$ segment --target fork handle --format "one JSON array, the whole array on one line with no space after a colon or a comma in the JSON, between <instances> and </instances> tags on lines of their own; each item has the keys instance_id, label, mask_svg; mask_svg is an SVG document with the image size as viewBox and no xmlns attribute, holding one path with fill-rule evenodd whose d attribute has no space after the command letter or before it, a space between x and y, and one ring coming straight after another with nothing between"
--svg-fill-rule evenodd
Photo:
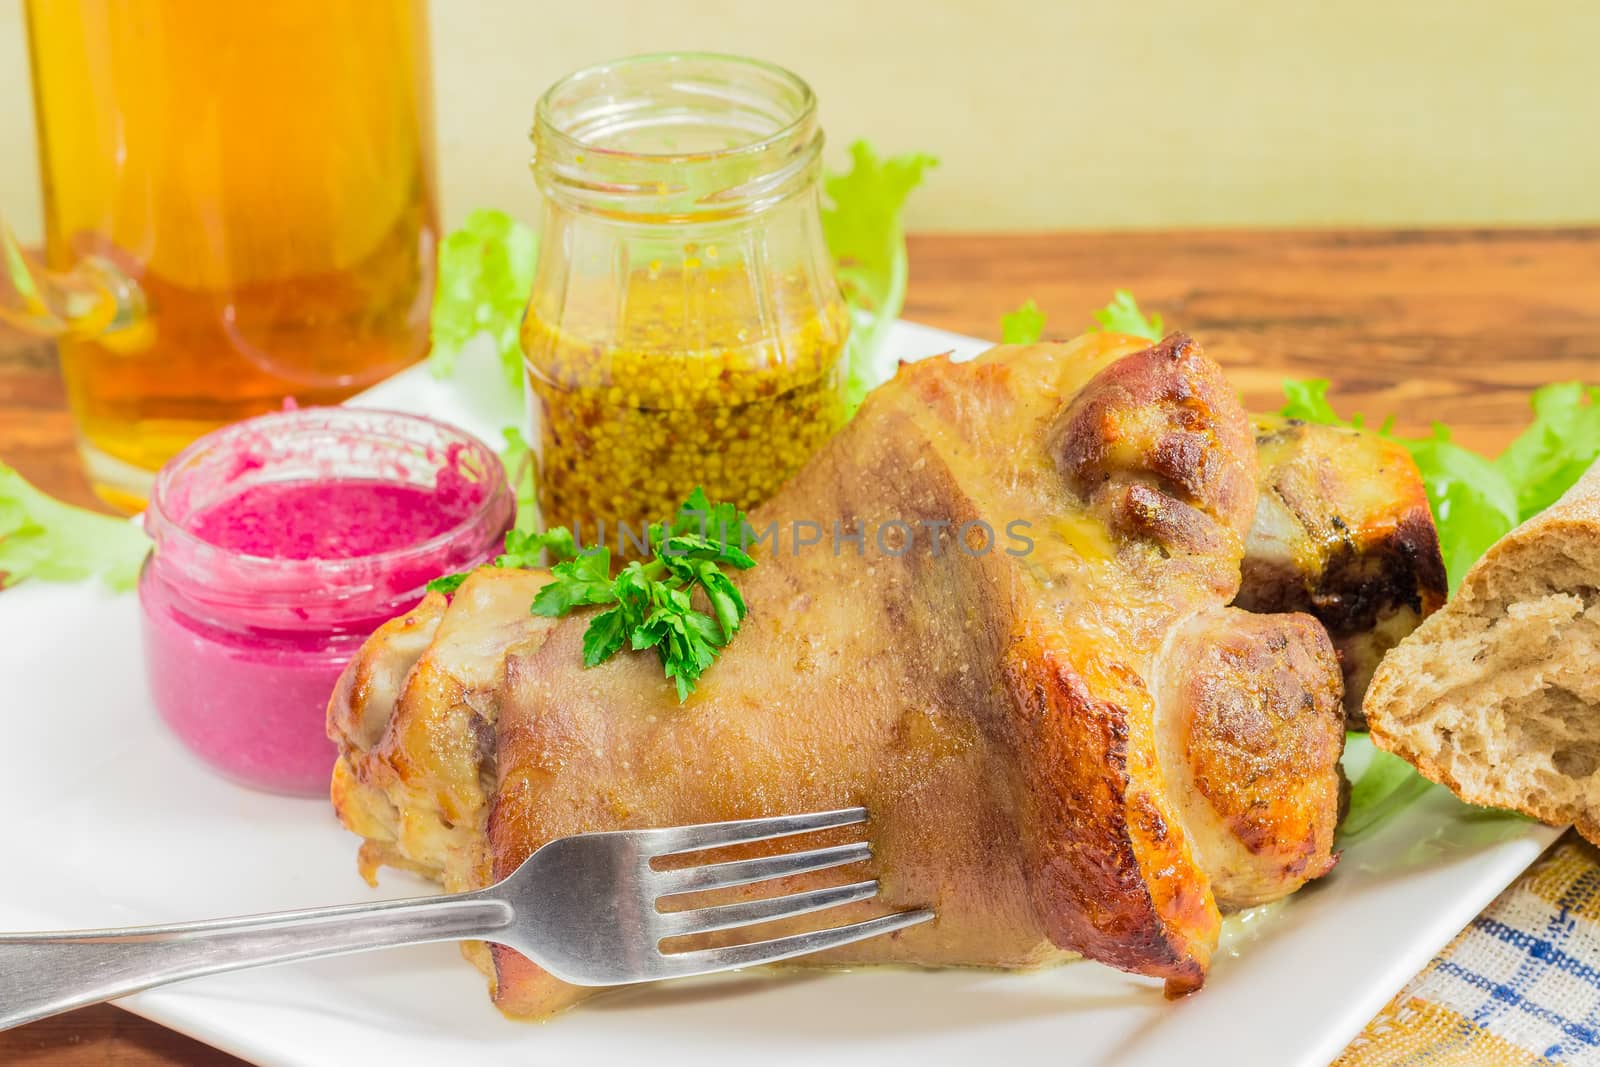
<instances>
[{"instance_id":1,"label":"fork handle","mask_svg":"<svg viewBox=\"0 0 1600 1067\"><path fill-rule=\"evenodd\" d=\"M0 1030L165 984L218 973L404 945L453 940L490 940L513 922L512 905L481 890L467 893L158 926L64 932L0 935Z\"/></svg>"}]
</instances>

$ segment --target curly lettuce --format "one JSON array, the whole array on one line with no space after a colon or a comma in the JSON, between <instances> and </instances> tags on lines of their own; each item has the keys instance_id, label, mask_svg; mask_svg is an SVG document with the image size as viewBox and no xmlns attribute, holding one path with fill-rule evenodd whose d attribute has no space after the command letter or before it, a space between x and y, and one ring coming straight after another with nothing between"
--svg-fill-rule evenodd
<instances>
[{"instance_id":1,"label":"curly lettuce","mask_svg":"<svg viewBox=\"0 0 1600 1067\"><path fill-rule=\"evenodd\" d=\"M866 141L856 141L851 147L852 167L847 173L825 175L823 186L827 201L822 212L823 230L853 322L848 347L847 404L852 411L871 389L892 377L896 363L885 347L888 333L903 307L908 277L908 262L901 211L910 193L920 184L927 170L938 164L934 157L916 152L882 159Z\"/></svg>"},{"instance_id":2,"label":"curly lettuce","mask_svg":"<svg viewBox=\"0 0 1600 1067\"><path fill-rule=\"evenodd\" d=\"M1567 381L1538 388L1531 396L1533 422L1494 460L1494 466L1515 490L1519 519L1525 520L1555 502L1600 456L1600 388Z\"/></svg>"},{"instance_id":3,"label":"curly lettuce","mask_svg":"<svg viewBox=\"0 0 1600 1067\"><path fill-rule=\"evenodd\" d=\"M1093 313L1093 317L1100 331L1142 337L1154 341L1162 340L1164 323L1161 315L1156 314L1146 317L1129 290L1116 290L1112 300L1103 308Z\"/></svg>"},{"instance_id":4,"label":"curly lettuce","mask_svg":"<svg viewBox=\"0 0 1600 1067\"><path fill-rule=\"evenodd\" d=\"M495 347L507 389L521 392L522 364L519 341L520 321L532 286L537 259L537 239L532 229L501 211L484 209L472 212L462 227L448 235L440 245L431 321L430 367L438 378L452 375L465 348L480 335L487 335Z\"/></svg>"},{"instance_id":5,"label":"curly lettuce","mask_svg":"<svg viewBox=\"0 0 1600 1067\"><path fill-rule=\"evenodd\" d=\"M1029 299L1015 311L1001 315L1001 342L1005 344L1033 344L1041 340L1046 323L1046 318L1033 300Z\"/></svg>"},{"instance_id":6,"label":"curly lettuce","mask_svg":"<svg viewBox=\"0 0 1600 1067\"><path fill-rule=\"evenodd\" d=\"M1088 330L1141 337L1158 342L1164 336L1162 315L1156 314L1147 317L1141 310L1132 294L1126 290L1116 290L1111 301L1104 307L1092 313L1095 324ZM1001 343L1014 344L1035 343L1042 339L1047 319L1033 300L1029 299L1015 311L1001 316Z\"/></svg>"},{"instance_id":7,"label":"curly lettuce","mask_svg":"<svg viewBox=\"0 0 1600 1067\"><path fill-rule=\"evenodd\" d=\"M0 589L29 578L62 583L97 578L116 592L133 588L150 545L150 539L136 523L73 506L52 498L30 484L14 469L0 462Z\"/></svg>"}]
</instances>

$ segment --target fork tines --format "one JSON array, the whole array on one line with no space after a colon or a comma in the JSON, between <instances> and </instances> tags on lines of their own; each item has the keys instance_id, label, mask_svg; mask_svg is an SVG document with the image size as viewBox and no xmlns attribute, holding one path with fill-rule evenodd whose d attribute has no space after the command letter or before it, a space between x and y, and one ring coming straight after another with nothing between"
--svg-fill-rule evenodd
<instances>
[{"instance_id":1,"label":"fork tines","mask_svg":"<svg viewBox=\"0 0 1600 1067\"><path fill-rule=\"evenodd\" d=\"M880 885L875 879L748 901L677 911L659 911L660 898L741 886L867 861L873 855L866 841L649 873L658 904L652 923L658 949L662 939L736 928L819 912L876 897ZM697 974L767 963L834 948L933 919L933 912L921 909L885 915L847 925L732 946L661 953L660 959L678 973ZM869 816L863 807L813 813L723 822L644 831L642 843L654 859L864 823Z\"/></svg>"},{"instance_id":2,"label":"fork tines","mask_svg":"<svg viewBox=\"0 0 1600 1067\"><path fill-rule=\"evenodd\" d=\"M657 829L644 831L654 856L666 856L782 837L863 823L868 819L867 810L862 806L814 813L728 821Z\"/></svg>"}]
</instances>

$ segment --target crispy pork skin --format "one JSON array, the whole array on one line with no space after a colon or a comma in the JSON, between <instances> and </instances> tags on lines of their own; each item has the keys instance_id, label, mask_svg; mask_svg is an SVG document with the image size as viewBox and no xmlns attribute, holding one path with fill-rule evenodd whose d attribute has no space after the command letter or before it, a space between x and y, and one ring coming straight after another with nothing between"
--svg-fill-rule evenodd
<instances>
[{"instance_id":1,"label":"crispy pork skin","mask_svg":"<svg viewBox=\"0 0 1600 1067\"><path fill-rule=\"evenodd\" d=\"M582 617L559 624L540 648L509 655L499 734L499 784L489 824L495 875L505 875L548 839L581 831L694 822L865 804L882 896L835 917L841 922L887 908L932 906L935 922L828 954L815 961L1032 966L1073 952L1166 980L1175 992L1201 984L1219 931L1218 903L1186 822L1185 802L1170 793L1159 760L1158 732L1214 716L1158 716L1154 692L1169 635L1202 613L1218 611L1236 594L1245 535L1255 509L1255 450L1248 423L1218 369L1182 336L1158 344L1096 335L1072 344L998 349L966 365L937 359L906 367L786 489L752 518L756 529L810 520L864 533L865 549L802 548L783 540L740 580L753 615L688 701L680 705L652 657L622 655L592 670L581 669ZM498 1003L513 1014L545 1015L583 995L509 950L495 949ZM1026 521L1031 552L975 551L984 521L997 539L1013 519ZM1340 724L1325 714L1302 723L1336 756ZM1311 776L1330 813L1336 772L1327 761ZM894 553L876 542L896 522L912 531ZM1312 840L1306 875L1327 866L1327 840ZM1326 658L1315 691L1337 691L1338 679Z\"/></svg>"},{"instance_id":2,"label":"crispy pork skin","mask_svg":"<svg viewBox=\"0 0 1600 1067\"><path fill-rule=\"evenodd\" d=\"M480 571L446 604L436 596L373 636L330 705L330 729L342 748L334 801L345 822L368 839L363 861L413 867L461 889L507 874L542 843L566 834L866 805L872 863L704 896L696 905L878 877L881 897L828 915L836 923L904 907L932 907L937 920L806 961L1032 967L1080 954L1190 990L1202 983L1218 936L1219 908L1273 900L1330 868L1342 739L1340 671L1323 628L1305 615L1259 615L1231 609L1256 503L1257 472L1251 427L1217 368L1184 336L1159 343L1098 333L1067 344L998 348L968 364L938 359L904 367L777 497L752 516L759 566L738 576L751 616L683 704L651 655L622 654L593 669L582 668L583 615L553 625L526 612L544 572ZM591 992L561 983L515 952L493 949L494 999L510 1015L544 1017ZM720 852L717 859L849 840L844 830ZM711 944L788 933L816 919L708 936Z\"/></svg>"},{"instance_id":3,"label":"crispy pork skin","mask_svg":"<svg viewBox=\"0 0 1600 1067\"><path fill-rule=\"evenodd\" d=\"M1261 613L1300 611L1319 619L1330 633L1343 670L1345 711L1350 728L1365 729L1361 702L1380 659L1445 602L1448 586L1438 539L1420 474L1403 446L1375 434L1259 415L1253 420L1259 458L1259 495L1246 549L1237 606Z\"/></svg>"}]
</instances>

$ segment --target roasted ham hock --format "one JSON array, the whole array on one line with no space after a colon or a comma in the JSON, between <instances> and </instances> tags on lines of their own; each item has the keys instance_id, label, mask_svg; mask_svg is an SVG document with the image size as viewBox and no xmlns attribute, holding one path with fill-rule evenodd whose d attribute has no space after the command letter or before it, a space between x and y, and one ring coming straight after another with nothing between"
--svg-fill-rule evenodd
<instances>
[{"instance_id":1,"label":"roasted ham hock","mask_svg":"<svg viewBox=\"0 0 1600 1067\"><path fill-rule=\"evenodd\" d=\"M683 704L652 656L624 654L591 669L582 667L583 616L553 622L527 613L544 572L481 569L448 601L438 593L377 632L346 673L329 707L330 733L342 749L332 788L339 817L363 838L363 873L385 864L411 868L460 890L508 873L540 844L566 833L699 822L860 805L871 812L872 874L841 868L837 882L877 876L883 892L838 922L890 909L932 907L936 921L806 961L1031 967L1079 954L1192 991L1206 978L1224 910L1281 898L1333 867L1343 733L1341 668L1324 626L1304 613L1250 613L1233 606L1259 491L1253 427L1217 367L1181 334L1159 343L1097 333L1070 343L998 348L967 364L940 358L905 366L780 494L750 517L755 529L838 521L842 542L801 547L783 532L738 579L751 616ZM471 947L505 1012L545 1016L584 996L505 948ZM791 880L793 891L829 881L816 875Z\"/></svg>"}]
</instances>

